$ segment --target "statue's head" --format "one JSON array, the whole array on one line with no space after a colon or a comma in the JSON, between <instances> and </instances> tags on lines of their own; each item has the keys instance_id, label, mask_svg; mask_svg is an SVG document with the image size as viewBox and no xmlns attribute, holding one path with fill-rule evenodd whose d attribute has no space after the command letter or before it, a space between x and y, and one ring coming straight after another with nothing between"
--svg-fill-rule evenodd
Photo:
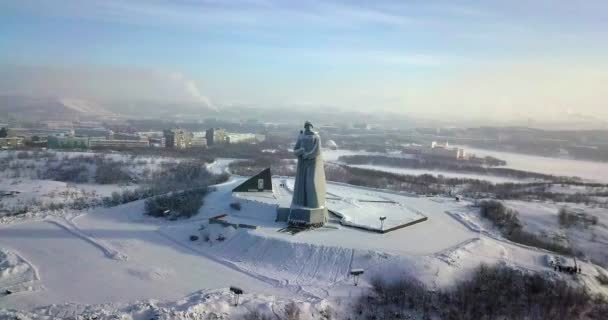
<instances>
[{"instance_id":1,"label":"statue's head","mask_svg":"<svg viewBox=\"0 0 608 320\"><path fill-rule=\"evenodd\" d=\"M306 121L304 125L304 127L306 130L307 131L312 131L310 130L314 127L310 121Z\"/></svg>"}]
</instances>

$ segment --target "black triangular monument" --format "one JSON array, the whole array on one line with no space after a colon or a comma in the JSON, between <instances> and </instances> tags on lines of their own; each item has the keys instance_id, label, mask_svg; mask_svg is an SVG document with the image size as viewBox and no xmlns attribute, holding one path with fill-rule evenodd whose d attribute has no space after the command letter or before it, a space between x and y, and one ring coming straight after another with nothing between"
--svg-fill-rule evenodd
<instances>
[{"instance_id":1,"label":"black triangular monument","mask_svg":"<svg viewBox=\"0 0 608 320\"><path fill-rule=\"evenodd\" d=\"M256 175L250 178L232 190L234 192L255 192L272 191L272 181L270 168L267 168L262 171Z\"/></svg>"}]
</instances>

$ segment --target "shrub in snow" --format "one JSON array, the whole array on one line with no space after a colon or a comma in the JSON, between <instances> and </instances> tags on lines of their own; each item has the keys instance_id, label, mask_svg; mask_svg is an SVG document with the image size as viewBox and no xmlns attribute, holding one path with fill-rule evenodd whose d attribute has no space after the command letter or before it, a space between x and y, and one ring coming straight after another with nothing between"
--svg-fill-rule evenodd
<instances>
[{"instance_id":1,"label":"shrub in snow","mask_svg":"<svg viewBox=\"0 0 608 320\"><path fill-rule=\"evenodd\" d=\"M96 168L95 178L95 182L101 184L115 184L127 182L131 181L132 179L129 174L124 171L121 166L113 163L99 163Z\"/></svg>"},{"instance_id":2,"label":"shrub in snow","mask_svg":"<svg viewBox=\"0 0 608 320\"><path fill-rule=\"evenodd\" d=\"M587 228L592 225L597 225L598 221L597 217L584 212L580 212L572 211L565 207L561 207L558 213L558 219L561 226L566 227L570 227L576 225L580 225Z\"/></svg>"},{"instance_id":3,"label":"shrub in snow","mask_svg":"<svg viewBox=\"0 0 608 320\"><path fill-rule=\"evenodd\" d=\"M241 209L241 203L239 202L232 202L230 205L231 208L235 210L240 211Z\"/></svg>"},{"instance_id":4,"label":"shrub in snow","mask_svg":"<svg viewBox=\"0 0 608 320\"><path fill-rule=\"evenodd\" d=\"M47 179L52 180L65 182L84 183L89 182L89 172L88 167L75 161L69 160L63 160L58 166L52 167L48 167L43 175L43 179Z\"/></svg>"},{"instance_id":5,"label":"shrub in snow","mask_svg":"<svg viewBox=\"0 0 608 320\"><path fill-rule=\"evenodd\" d=\"M205 242L214 241L224 241L233 237L237 230L232 226L228 226L226 227L222 225L218 224L210 224L201 230L201 237Z\"/></svg>"},{"instance_id":6,"label":"shrub in snow","mask_svg":"<svg viewBox=\"0 0 608 320\"><path fill-rule=\"evenodd\" d=\"M203 197L207 192L207 188L199 189L173 193L159 196L148 199L145 203L145 214L156 217L163 217L171 219L184 218L190 217L198 213L198 211L203 204Z\"/></svg>"},{"instance_id":7,"label":"shrub in snow","mask_svg":"<svg viewBox=\"0 0 608 320\"><path fill-rule=\"evenodd\" d=\"M512 209L505 207L502 202L493 200L488 200L480 202L480 213L482 217L487 219L491 221L495 226L507 233L510 233L517 229L521 229L522 227L518 217L518 212Z\"/></svg>"},{"instance_id":8,"label":"shrub in snow","mask_svg":"<svg viewBox=\"0 0 608 320\"><path fill-rule=\"evenodd\" d=\"M247 320L269 320L273 319L271 316L264 314L258 310L257 309L253 309L255 310L252 310L243 315L242 319Z\"/></svg>"},{"instance_id":9,"label":"shrub in snow","mask_svg":"<svg viewBox=\"0 0 608 320\"><path fill-rule=\"evenodd\" d=\"M17 159L29 159L30 157L30 156L29 152L23 151L19 152L18 152L16 156L17 156Z\"/></svg>"},{"instance_id":10,"label":"shrub in snow","mask_svg":"<svg viewBox=\"0 0 608 320\"><path fill-rule=\"evenodd\" d=\"M291 302L285 306L285 319L288 320L299 320L301 316L301 311L300 309L294 301Z\"/></svg>"},{"instance_id":11,"label":"shrub in snow","mask_svg":"<svg viewBox=\"0 0 608 320\"><path fill-rule=\"evenodd\" d=\"M598 269L598 274L596 277L597 281L601 284L605 286L608 286L608 275L607 275L602 271Z\"/></svg>"},{"instance_id":12,"label":"shrub in snow","mask_svg":"<svg viewBox=\"0 0 608 320\"><path fill-rule=\"evenodd\" d=\"M321 319L329 320L333 319L333 310L329 305L324 308L324 309L320 311Z\"/></svg>"}]
</instances>

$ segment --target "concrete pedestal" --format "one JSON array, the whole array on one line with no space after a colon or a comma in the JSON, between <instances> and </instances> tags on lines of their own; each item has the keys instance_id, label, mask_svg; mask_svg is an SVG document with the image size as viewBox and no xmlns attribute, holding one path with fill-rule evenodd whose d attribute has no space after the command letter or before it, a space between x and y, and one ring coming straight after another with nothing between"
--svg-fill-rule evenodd
<instances>
[{"instance_id":1,"label":"concrete pedestal","mask_svg":"<svg viewBox=\"0 0 608 320\"><path fill-rule=\"evenodd\" d=\"M299 224L320 226L327 222L328 213L327 208L316 208L296 207L291 208L277 208L277 221L285 221L291 224Z\"/></svg>"}]
</instances>

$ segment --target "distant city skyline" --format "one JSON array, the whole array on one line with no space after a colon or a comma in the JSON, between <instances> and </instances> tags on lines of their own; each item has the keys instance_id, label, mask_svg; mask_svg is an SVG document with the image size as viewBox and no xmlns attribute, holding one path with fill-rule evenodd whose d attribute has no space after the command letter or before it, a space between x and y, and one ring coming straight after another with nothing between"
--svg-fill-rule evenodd
<instances>
[{"instance_id":1,"label":"distant city skyline","mask_svg":"<svg viewBox=\"0 0 608 320\"><path fill-rule=\"evenodd\" d=\"M88 99L144 99L195 102L219 109L233 106L333 108L369 112L395 112L427 117L563 120L573 116L608 120L608 60L608 2L599 0L580 1L387 1L157 0L153 1L77 0L34 1L30 0L0 1L0 94L52 95Z\"/></svg>"}]
</instances>

